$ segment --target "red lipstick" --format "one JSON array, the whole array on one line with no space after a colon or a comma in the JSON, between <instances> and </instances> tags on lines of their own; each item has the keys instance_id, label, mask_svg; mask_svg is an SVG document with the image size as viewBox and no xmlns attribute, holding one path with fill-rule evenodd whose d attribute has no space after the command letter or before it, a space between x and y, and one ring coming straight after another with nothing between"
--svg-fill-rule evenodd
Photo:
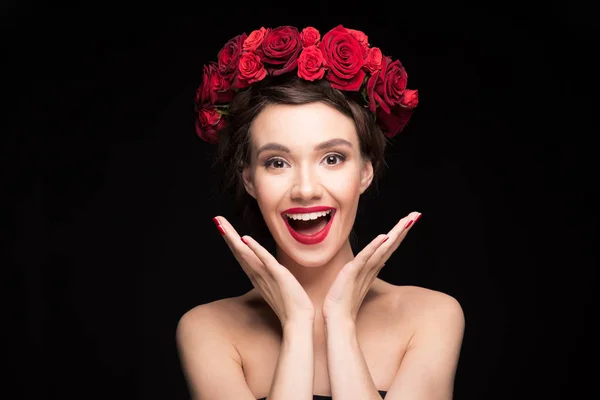
<instances>
[{"instance_id":1,"label":"red lipstick","mask_svg":"<svg viewBox=\"0 0 600 400\"><path fill-rule=\"evenodd\" d=\"M307 245L313 245L322 242L327 236L331 227L335 214L335 208L326 206L315 206L313 207L301 208L299 207L287 209L281 215L292 237L300 243ZM304 235L294 230L289 224L286 214L307 213L323 211L327 211L331 210L330 219L323 229L311 235Z\"/></svg>"}]
</instances>

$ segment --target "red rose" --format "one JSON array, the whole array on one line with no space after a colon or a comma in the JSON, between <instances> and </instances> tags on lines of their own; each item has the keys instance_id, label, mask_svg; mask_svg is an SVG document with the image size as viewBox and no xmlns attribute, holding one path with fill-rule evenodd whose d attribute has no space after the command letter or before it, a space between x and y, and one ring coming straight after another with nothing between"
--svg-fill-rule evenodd
<instances>
[{"instance_id":1,"label":"red rose","mask_svg":"<svg viewBox=\"0 0 600 400\"><path fill-rule=\"evenodd\" d=\"M369 79L367 83L367 96L369 100L369 109L374 113L377 104L384 109L386 113L389 113L389 108L399 104L403 97L407 82L407 75L405 70L401 63L397 60L392 62L390 57L385 57L382 62L381 69L373 74Z\"/></svg>"},{"instance_id":2,"label":"red rose","mask_svg":"<svg viewBox=\"0 0 600 400\"><path fill-rule=\"evenodd\" d=\"M205 106L220 103L226 103L232 100L234 94L229 81L223 78L215 62L210 62L209 64L205 65L203 71L202 82L197 92L196 99L197 106Z\"/></svg>"},{"instance_id":3,"label":"red rose","mask_svg":"<svg viewBox=\"0 0 600 400\"><path fill-rule=\"evenodd\" d=\"M385 102L375 90L376 84L380 84L380 75L385 74L385 69L387 65L387 61L385 57L382 61L380 70L376 71L369 77L367 81L366 92L368 100L368 107L371 112L375 113L378 104L382 107L389 113L389 108Z\"/></svg>"},{"instance_id":4,"label":"red rose","mask_svg":"<svg viewBox=\"0 0 600 400\"><path fill-rule=\"evenodd\" d=\"M368 36L361 31L357 30L351 29L346 28L357 40L366 51L369 47Z\"/></svg>"},{"instance_id":5,"label":"red rose","mask_svg":"<svg viewBox=\"0 0 600 400\"><path fill-rule=\"evenodd\" d=\"M391 108L389 114L381 107L377 109L376 118L378 125L386 137L390 138L401 132L407 124L411 116L414 109L405 107L400 104Z\"/></svg>"},{"instance_id":6,"label":"red rose","mask_svg":"<svg viewBox=\"0 0 600 400\"><path fill-rule=\"evenodd\" d=\"M212 107L213 108L203 108L198 111L195 126L196 132L200 138L212 144L216 144L218 141L218 132L223 129L226 123L222 116L216 108Z\"/></svg>"},{"instance_id":7,"label":"red rose","mask_svg":"<svg viewBox=\"0 0 600 400\"><path fill-rule=\"evenodd\" d=\"M248 36L244 33L229 40L219 52L218 55L218 65L219 71L224 78L231 80L237 69L240 55L242 51L243 44L247 37Z\"/></svg>"},{"instance_id":8,"label":"red rose","mask_svg":"<svg viewBox=\"0 0 600 400\"><path fill-rule=\"evenodd\" d=\"M350 91L355 91L359 90L366 74L362 69L366 55L366 50L352 34L345 28L341 24L335 28L331 30L323 37L319 46L329 67L326 77L332 87L343 90Z\"/></svg>"},{"instance_id":9,"label":"red rose","mask_svg":"<svg viewBox=\"0 0 600 400\"><path fill-rule=\"evenodd\" d=\"M320 34L318 30L316 28L312 27L305 27L300 34L301 41L304 48L314 45L318 45L320 38Z\"/></svg>"},{"instance_id":10,"label":"red rose","mask_svg":"<svg viewBox=\"0 0 600 400\"><path fill-rule=\"evenodd\" d=\"M270 30L262 27L258 30L254 30L245 40L242 47L243 51L255 51L256 49L262 42Z\"/></svg>"},{"instance_id":11,"label":"red rose","mask_svg":"<svg viewBox=\"0 0 600 400\"><path fill-rule=\"evenodd\" d=\"M260 57L270 75L276 76L286 73L296 68L299 54L302 48L302 44L300 39L300 35L296 27L289 26L284 26L273 29L269 32L255 51Z\"/></svg>"},{"instance_id":12,"label":"red rose","mask_svg":"<svg viewBox=\"0 0 600 400\"><path fill-rule=\"evenodd\" d=\"M403 99L401 100L400 104L406 107L411 108L415 108L418 104L418 90L415 90L407 89L404 93Z\"/></svg>"},{"instance_id":13,"label":"red rose","mask_svg":"<svg viewBox=\"0 0 600 400\"><path fill-rule=\"evenodd\" d=\"M322 79L327 69L326 61L320 49L316 45L312 45L303 49L298 60L298 77L311 81Z\"/></svg>"},{"instance_id":14,"label":"red rose","mask_svg":"<svg viewBox=\"0 0 600 400\"><path fill-rule=\"evenodd\" d=\"M268 74L260 58L257 54L251 52L242 54L239 60L238 73L236 74L233 86L238 89L246 88L252 84L261 80Z\"/></svg>"},{"instance_id":15,"label":"red rose","mask_svg":"<svg viewBox=\"0 0 600 400\"><path fill-rule=\"evenodd\" d=\"M382 53L380 49L376 47L373 47L367 50L367 55L365 60L364 69L372 74L377 71L381 69L382 62L383 58Z\"/></svg>"},{"instance_id":16,"label":"red rose","mask_svg":"<svg viewBox=\"0 0 600 400\"><path fill-rule=\"evenodd\" d=\"M407 72L398 59L389 64L387 66L386 73L384 79L384 83L385 87L383 93L384 99L390 107L400 103L402 99L407 86ZM377 86L375 90L378 90Z\"/></svg>"}]
</instances>

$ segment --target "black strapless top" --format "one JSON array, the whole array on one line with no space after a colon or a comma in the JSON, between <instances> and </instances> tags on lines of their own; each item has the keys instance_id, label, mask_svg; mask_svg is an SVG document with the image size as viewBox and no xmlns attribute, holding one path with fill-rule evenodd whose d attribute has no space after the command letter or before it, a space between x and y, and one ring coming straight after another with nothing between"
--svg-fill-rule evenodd
<instances>
[{"instance_id":1,"label":"black strapless top","mask_svg":"<svg viewBox=\"0 0 600 400\"><path fill-rule=\"evenodd\" d=\"M332 400L332 397L330 396L314 395L313 398L313 400ZM382 398L385 398L387 391L378 391ZM259 400L266 400L266 397L262 397L264 398L256 399Z\"/></svg>"}]
</instances>

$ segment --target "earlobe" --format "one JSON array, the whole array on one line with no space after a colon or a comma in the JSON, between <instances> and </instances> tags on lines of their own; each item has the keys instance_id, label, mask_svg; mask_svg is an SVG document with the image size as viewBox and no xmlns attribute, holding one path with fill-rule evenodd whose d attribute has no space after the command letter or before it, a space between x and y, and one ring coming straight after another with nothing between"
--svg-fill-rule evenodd
<instances>
[{"instance_id":1,"label":"earlobe","mask_svg":"<svg viewBox=\"0 0 600 400\"><path fill-rule=\"evenodd\" d=\"M247 165L245 168L244 166L242 173L242 177L244 184L245 189L247 193L251 196L256 199L253 182L250 170Z\"/></svg>"},{"instance_id":2,"label":"earlobe","mask_svg":"<svg viewBox=\"0 0 600 400\"><path fill-rule=\"evenodd\" d=\"M361 174L360 193L363 194L371 184L373 179L373 173L374 175L372 163L369 159L367 162L366 160L362 169Z\"/></svg>"}]
</instances>

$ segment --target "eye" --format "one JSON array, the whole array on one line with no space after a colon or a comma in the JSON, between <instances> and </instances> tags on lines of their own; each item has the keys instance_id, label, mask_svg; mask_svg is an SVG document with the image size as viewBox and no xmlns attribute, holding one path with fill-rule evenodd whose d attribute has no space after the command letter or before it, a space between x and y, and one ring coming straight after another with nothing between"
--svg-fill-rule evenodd
<instances>
[{"instance_id":1,"label":"eye","mask_svg":"<svg viewBox=\"0 0 600 400\"><path fill-rule=\"evenodd\" d=\"M336 165L346 160L346 157L340 154L330 154L326 156L324 160L327 165Z\"/></svg>"},{"instance_id":2,"label":"eye","mask_svg":"<svg viewBox=\"0 0 600 400\"><path fill-rule=\"evenodd\" d=\"M284 168L286 163L283 159L279 158L272 158L265 161L264 166L264 167L269 168L279 169Z\"/></svg>"}]
</instances>

